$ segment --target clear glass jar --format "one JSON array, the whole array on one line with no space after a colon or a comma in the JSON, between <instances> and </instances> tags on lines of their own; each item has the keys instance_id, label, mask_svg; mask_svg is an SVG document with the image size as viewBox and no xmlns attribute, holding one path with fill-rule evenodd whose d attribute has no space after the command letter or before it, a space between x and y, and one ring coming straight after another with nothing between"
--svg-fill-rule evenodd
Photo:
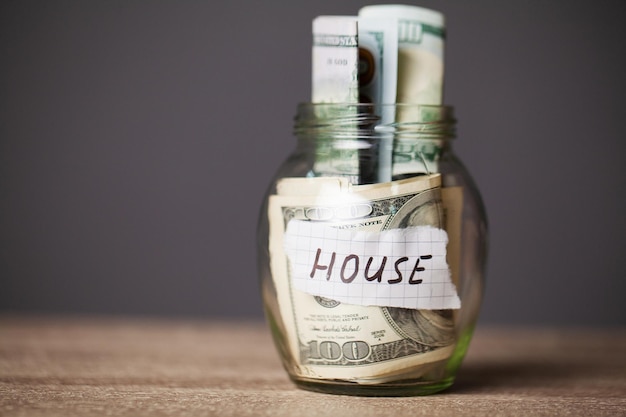
<instances>
[{"instance_id":1,"label":"clear glass jar","mask_svg":"<svg viewBox=\"0 0 626 417\"><path fill-rule=\"evenodd\" d=\"M262 204L257 232L258 268L265 314L283 364L291 379L301 388L328 393L377 396L422 395L440 391L451 385L469 345L482 299L487 248L487 225L485 212L478 190L466 169L452 151L451 140L455 135L455 121L452 108L443 106L346 104L305 104L299 106L295 122L296 148L279 169ZM388 254L381 248L385 239L403 239L410 234L415 237L426 229L448 236L445 242L428 241L429 249L404 249L407 253ZM378 242L375 256L363 249L346 249L347 241L353 244L359 239ZM337 234L315 241L320 226ZM301 234L293 232L291 223L312 228ZM440 254L444 264L437 263L431 252ZM431 298L417 300L415 291Z\"/></svg>"}]
</instances>

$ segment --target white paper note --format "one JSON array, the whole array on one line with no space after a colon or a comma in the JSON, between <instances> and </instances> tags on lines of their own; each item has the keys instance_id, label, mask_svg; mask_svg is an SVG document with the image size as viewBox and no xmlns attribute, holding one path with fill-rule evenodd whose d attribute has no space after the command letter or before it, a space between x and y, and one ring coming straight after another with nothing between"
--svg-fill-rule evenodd
<instances>
[{"instance_id":1,"label":"white paper note","mask_svg":"<svg viewBox=\"0 0 626 417\"><path fill-rule=\"evenodd\" d=\"M308 221L290 220L284 238L284 247L289 259L293 286L300 291L349 304L408 308L415 309L459 309L461 304L454 285L451 280L450 270L446 261L447 234L444 230L428 226L421 226L381 231L363 231L345 230L322 223Z\"/></svg>"}]
</instances>

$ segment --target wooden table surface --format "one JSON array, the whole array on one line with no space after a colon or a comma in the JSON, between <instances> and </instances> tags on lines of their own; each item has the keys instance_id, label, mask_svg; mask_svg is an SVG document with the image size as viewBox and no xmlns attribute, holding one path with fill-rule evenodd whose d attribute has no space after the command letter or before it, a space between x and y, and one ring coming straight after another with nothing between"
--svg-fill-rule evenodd
<instances>
[{"instance_id":1,"label":"wooden table surface","mask_svg":"<svg viewBox=\"0 0 626 417\"><path fill-rule=\"evenodd\" d=\"M62 318L11 316L0 316L0 416L313 416L427 416L536 415L626 416L626 329L534 329L479 327L454 386L445 392L427 397L392 398L369 398L321 394L300 390L290 382L280 364L264 323L227 321L149 320L114 318Z\"/></svg>"}]
</instances>

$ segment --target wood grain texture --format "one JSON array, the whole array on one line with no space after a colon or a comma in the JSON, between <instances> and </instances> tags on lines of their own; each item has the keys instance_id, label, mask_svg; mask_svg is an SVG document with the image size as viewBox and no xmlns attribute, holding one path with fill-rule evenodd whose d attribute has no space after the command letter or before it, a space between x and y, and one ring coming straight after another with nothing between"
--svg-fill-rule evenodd
<instances>
[{"instance_id":1,"label":"wood grain texture","mask_svg":"<svg viewBox=\"0 0 626 417\"><path fill-rule=\"evenodd\" d=\"M454 386L446 392L428 397L393 398L366 398L313 393L297 389L289 380L281 366L264 323L124 319L120 318L59 318L6 316L0 316L0 416L7 416L299 416L449 416L542 415L626 416L626 329L561 329L479 328Z\"/></svg>"}]
</instances>

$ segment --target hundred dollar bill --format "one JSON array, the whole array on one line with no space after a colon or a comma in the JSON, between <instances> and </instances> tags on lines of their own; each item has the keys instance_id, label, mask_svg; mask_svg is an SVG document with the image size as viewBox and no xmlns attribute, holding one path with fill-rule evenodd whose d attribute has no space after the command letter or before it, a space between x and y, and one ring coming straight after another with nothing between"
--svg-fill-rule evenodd
<instances>
[{"instance_id":1,"label":"hundred dollar bill","mask_svg":"<svg viewBox=\"0 0 626 417\"><path fill-rule=\"evenodd\" d=\"M358 103L358 33L357 18L350 16L319 16L313 20L312 76L312 103Z\"/></svg>"},{"instance_id":2,"label":"hundred dollar bill","mask_svg":"<svg viewBox=\"0 0 626 417\"><path fill-rule=\"evenodd\" d=\"M356 16L319 16L313 20L312 75L312 102L317 104L332 103L358 103L358 24ZM344 147L335 140L334 132L329 132L328 137L319 136L316 142L316 155L313 169L315 176L342 176L348 178L355 184L363 181L359 165L362 151L357 148L353 140L346 139ZM336 120L354 119L358 108L350 106L316 106L315 111L316 117L326 123L334 124Z\"/></svg>"},{"instance_id":3,"label":"hundred dollar bill","mask_svg":"<svg viewBox=\"0 0 626 417\"><path fill-rule=\"evenodd\" d=\"M353 186L346 178L287 178L278 183L276 195L270 196L269 207L270 233L270 263L280 309L285 325L290 351L303 377L316 378L337 378L364 384L377 383L405 378L417 378L432 365L448 359L453 351L456 340L453 311L450 307L438 309L418 309L339 302L334 298L316 295L295 288L292 265L296 260L285 246L285 236L291 223L297 221L329 225L338 230L358 230L373 234L418 227L441 230L447 223L442 210L440 179L438 174L380 184ZM346 269L357 270L356 263L345 262L350 255L337 251L337 267L331 266L328 254L313 270L314 280L325 282L324 273L329 273L329 281L337 281L339 275L345 284L348 273ZM388 259L392 268L367 271L364 276L372 278L374 288L388 286L399 279L409 280L407 273L403 277L398 268L405 258L396 253L397 260ZM405 254L406 259L423 257L424 266L429 264L428 242L422 252ZM412 271L427 280L428 268L420 269L417 261ZM449 231L449 241L458 240L458 231ZM319 236L309 236L312 245L319 243ZM350 295L350 287L339 283L338 292L342 288ZM340 256L344 257L344 266L338 269ZM361 275L354 273L354 279L364 280ZM372 261L368 267L362 263L360 271L371 267ZM358 299L366 294L351 294ZM443 295L431 293L435 297Z\"/></svg>"},{"instance_id":4,"label":"hundred dollar bill","mask_svg":"<svg viewBox=\"0 0 626 417\"><path fill-rule=\"evenodd\" d=\"M398 20L399 39L397 92L396 102L402 103L442 105L444 65L444 44L445 28L443 15L436 11L415 6L401 5L373 5L361 8L359 12L359 18L393 18Z\"/></svg>"}]
</instances>

